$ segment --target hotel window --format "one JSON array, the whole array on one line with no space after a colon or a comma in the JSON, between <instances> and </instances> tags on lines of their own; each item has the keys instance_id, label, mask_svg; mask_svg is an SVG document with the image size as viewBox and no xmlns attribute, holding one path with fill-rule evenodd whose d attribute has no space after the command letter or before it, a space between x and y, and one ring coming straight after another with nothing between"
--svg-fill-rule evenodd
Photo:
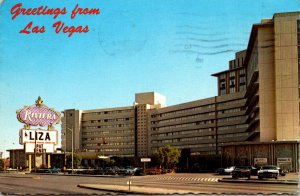
<instances>
[{"instance_id":1,"label":"hotel window","mask_svg":"<svg viewBox=\"0 0 300 196\"><path fill-rule=\"evenodd\" d=\"M245 75L245 69L241 69L239 72L240 76Z\"/></svg>"},{"instance_id":2,"label":"hotel window","mask_svg":"<svg viewBox=\"0 0 300 196\"><path fill-rule=\"evenodd\" d=\"M233 71L231 72L230 72L229 76L230 78L235 77L235 72Z\"/></svg>"},{"instance_id":3,"label":"hotel window","mask_svg":"<svg viewBox=\"0 0 300 196\"><path fill-rule=\"evenodd\" d=\"M233 84L231 88L230 86L230 93L234 93L235 91L235 86Z\"/></svg>"},{"instance_id":4,"label":"hotel window","mask_svg":"<svg viewBox=\"0 0 300 196\"><path fill-rule=\"evenodd\" d=\"M239 82L240 85L239 90L242 91L246 90L246 82L245 73L244 75L240 75Z\"/></svg>"},{"instance_id":5,"label":"hotel window","mask_svg":"<svg viewBox=\"0 0 300 196\"><path fill-rule=\"evenodd\" d=\"M230 74L230 86L231 88L234 84L235 87L235 74L236 73L232 72Z\"/></svg>"},{"instance_id":6,"label":"hotel window","mask_svg":"<svg viewBox=\"0 0 300 196\"><path fill-rule=\"evenodd\" d=\"M241 85L240 87L240 91L245 91L246 89L246 85Z\"/></svg>"},{"instance_id":7,"label":"hotel window","mask_svg":"<svg viewBox=\"0 0 300 196\"><path fill-rule=\"evenodd\" d=\"M245 85L246 79L245 81L245 76L240 76L239 80L240 78L240 85Z\"/></svg>"},{"instance_id":8,"label":"hotel window","mask_svg":"<svg viewBox=\"0 0 300 196\"><path fill-rule=\"evenodd\" d=\"M226 89L222 90L220 90L220 95L225 95L226 93Z\"/></svg>"},{"instance_id":9,"label":"hotel window","mask_svg":"<svg viewBox=\"0 0 300 196\"><path fill-rule=\"evenodd\" d=\"M221 75L220 74L219 80L220 88L219 86L220 90L220 94L222 95L226 94L226 87L225 74Z\"/></svg>"}]
</instances>

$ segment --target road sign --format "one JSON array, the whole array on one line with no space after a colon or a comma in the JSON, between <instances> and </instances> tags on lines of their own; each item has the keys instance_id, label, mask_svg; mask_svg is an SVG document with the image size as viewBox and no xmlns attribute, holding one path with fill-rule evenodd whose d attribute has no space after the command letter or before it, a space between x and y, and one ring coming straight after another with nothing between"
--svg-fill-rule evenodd
<instances>
[{"instance_id":1,"label":"road sign","mask_svg":"<svg viewBox=\"0 0 300 196\"><path fill-rule=\"evenodd\" d=\"M151 158L141 158L141 162L151 162Z\"/></svg>"},{"instance_id":2,"label":"road sign","mask_svg":"<svg viewBox=\"0 0 300 196\"><path fill-rule=\"evenodd\" d=\"M109 159L111 157L105 156L98 156L99 159Z\"/></svg>"}]
</instances>

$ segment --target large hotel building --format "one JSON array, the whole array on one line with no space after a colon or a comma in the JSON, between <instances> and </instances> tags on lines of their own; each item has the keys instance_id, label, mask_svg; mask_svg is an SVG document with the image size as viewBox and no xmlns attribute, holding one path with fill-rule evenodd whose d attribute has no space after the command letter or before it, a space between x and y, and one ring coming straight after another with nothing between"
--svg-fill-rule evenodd
<instances>
[{"instance_id":1,"label":"large hotel building","mask_svg":"<svg viewBox=\"0 0 300 196\"><path fill-rule=\"evenodd\" d=\"M300 12L274 14L273 19L263 19L260 24L253 24L248 44L247 49L236 53L234 60L229 61L229 69L212 75L218 79L218 92L217 96L166 107L165 97L155 92L139 93L135 94L135 103L131 106L90 110L83 110L71 109L65 110L62 120L62 149L66 152L70 152L73 144L73 148L81 153L110 156L146 157L151 155L155 149L168 145L174 146L180 149L189 149L191 156L222 155L228 164L243 164L248 165L271 164L283 166L293 171L298 171L300 129L299 122L299 88L300 76L299 72L300 60Z\"/></svg>"}]
</instances>

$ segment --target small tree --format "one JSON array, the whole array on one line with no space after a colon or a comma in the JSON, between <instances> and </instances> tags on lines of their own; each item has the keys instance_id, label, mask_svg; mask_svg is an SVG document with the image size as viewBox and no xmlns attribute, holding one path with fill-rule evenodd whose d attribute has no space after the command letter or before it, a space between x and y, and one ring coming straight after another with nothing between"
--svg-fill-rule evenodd
<instances>
[{"instance_id":1,"label":"small tree","mask_svg":"<svg viewBox=\"0 0 300 196\"><path fill-rule=\"evenodd\" d=\"M74 168L76 168L81 165L82 157L78 154L74 154L73 157L73 162ZM72 156L73 155L69 154L66 156L66 163L68 168L71 168L72 166Z\"/></svg>"},{"instance_id":2,"label":"small tree","mask_svg":"<svg viewBox=\"0 0 300 196\"><path fill-rule=\"evenodd\" d=\"M160 161L160 166L164 169L173 169L175 166L179 161L180 154L180 150L175 147L169 146L171 145L167 145L163 147L161 147L154 152L154 155L158 157Z\"/></svg>"}]
</instances>

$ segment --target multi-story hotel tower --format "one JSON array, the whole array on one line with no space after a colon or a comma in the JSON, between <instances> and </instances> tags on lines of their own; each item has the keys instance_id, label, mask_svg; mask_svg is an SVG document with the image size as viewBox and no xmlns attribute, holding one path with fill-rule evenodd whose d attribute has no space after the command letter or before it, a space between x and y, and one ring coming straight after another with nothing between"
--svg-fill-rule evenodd
<instances>
[{"instance_id":1,"label":"multi-story hotel tower","mask_svg":"<svg viewBox=\"0 0 300 196\"><path fill-rule=\"evenodd\" d=\"M134 106L107 109L85 110L65 110L62 122L62 148L66 151L71 151L71 137L73 133L73 143L76 150L86 153L102 154L108 156L132 156L145 157L151 155L154 150L165 145L170 145L182 149L189 149L192 156L216 155L222 157L224 164L257 165L262 164L274 164L298 172L299 146L300 133L299 124L299 88L300 76L299 72L300 60L300 12L274 14L273 19L264 19L259 23L253 25L250 36L247 49L236 53L235 59L230 61L228 70L213 74L218 79L218 96L165 107L165 97L154 92L136 94Z\"/></svg>"}]
</instances>

